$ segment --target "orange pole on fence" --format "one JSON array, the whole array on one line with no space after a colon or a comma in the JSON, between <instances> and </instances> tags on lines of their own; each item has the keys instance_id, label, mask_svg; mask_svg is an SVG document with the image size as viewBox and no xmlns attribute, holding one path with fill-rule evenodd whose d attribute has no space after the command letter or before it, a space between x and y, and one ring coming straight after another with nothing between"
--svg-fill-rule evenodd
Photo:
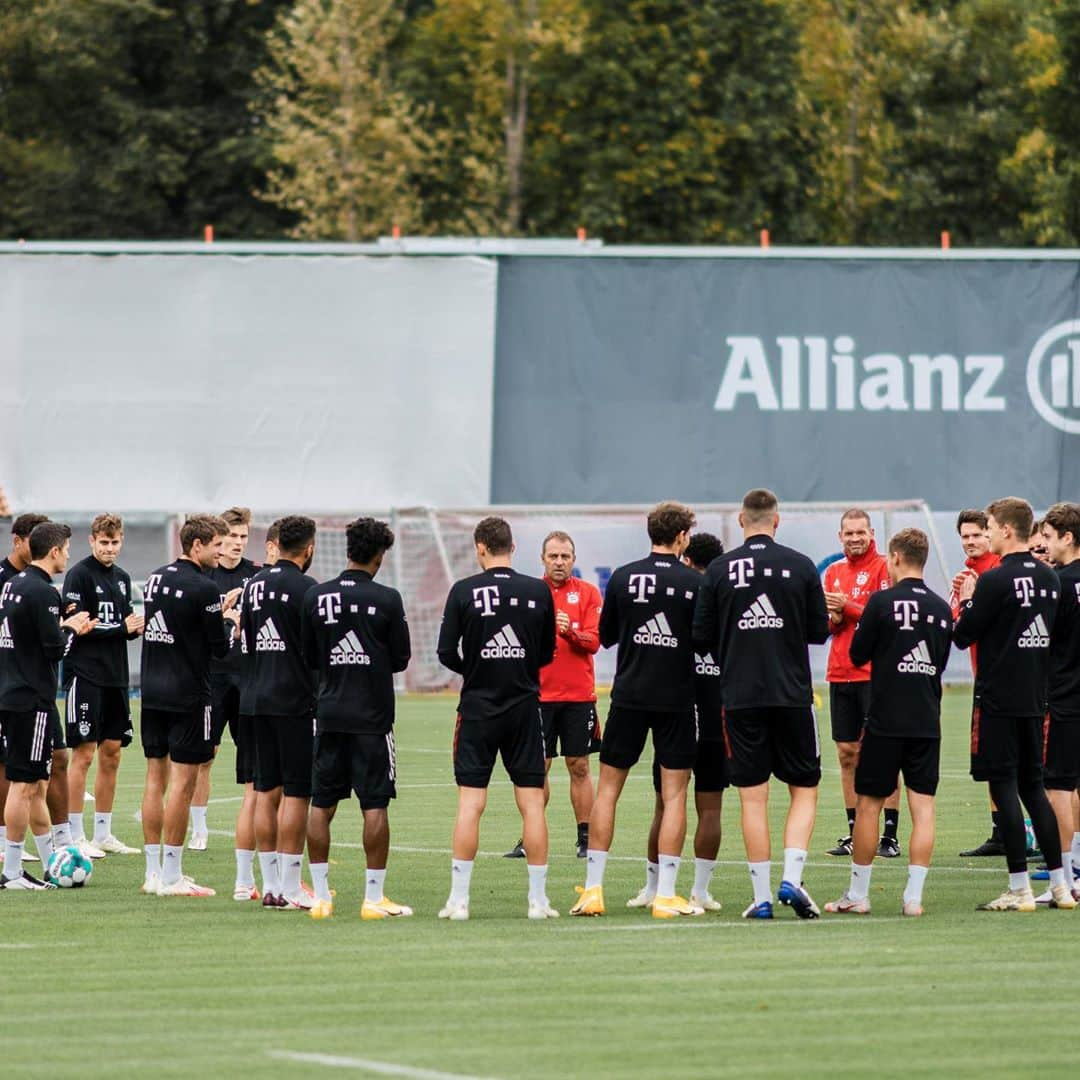
<instances>
[{"instance_id":1,"label":"orange pole on fence","mask_svg":"<svg viewBox=\"0 0 1080 1080\"><path fill-rule=\"evenodd\" d=\"M577 238L580 243L586 242L587 238L587 230L583 227L579 227L577 230Z\"/></svg>"},{"instance_id":2,"label":"orange pole on fence","mask_svg":"<svg viewBox=\"0 0 1080 1080\"><path fill-rule=\"evenodd\" d=\"M396 224L392 226L391 234L393 239L396 241L401 239L401 230L400 226Z\"/></svg>"},{"instance_id":3,"label":"orange pole on fence","mask_svg":"<svg viewBox=\"0 0 1080 1080\"><path fill-rule=\"evenodd\" d=\"M204 226L204 242L211 245L214 241L214 228L212 224L208 224Z\"/></svg>"},{"instance_id":4,"label":"orange pole on fence","mask_svg":"<svg viewBox=\"0 0 1080 1080\"><path fill-rule=\"evenodd\" d=\"M762 229L760 232L760 246L765 249L770 248L770 233L768 229Z\"/></svg>"},{"instance_id":5,"label":"orange pole on fence","mask_svg":"<svg viewBox=\"0 0 1080 1080\"><path fill-rule=\"evenodd\" d=\"M941 248L944 250L951 250L951 237L949 231L941 231L940 238Z\"/></svg>"}]
</instances>

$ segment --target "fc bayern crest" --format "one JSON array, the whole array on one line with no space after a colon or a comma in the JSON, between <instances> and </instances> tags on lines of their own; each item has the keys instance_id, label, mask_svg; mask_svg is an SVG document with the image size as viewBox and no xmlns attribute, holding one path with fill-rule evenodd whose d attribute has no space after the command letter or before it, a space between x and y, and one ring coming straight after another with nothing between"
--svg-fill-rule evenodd
<instances>
[{"instance_id":1,"label":"fc bayern crest","mask_svg":"<svg viewBox=\"0 0 1080 1080\"><path fill-rule=\"evenodd\" d=\"M867 572L864 571L859 573L856 578L856 584L861 586L867 583L869 576Z\"/></svg>"},{"instance_id":2,"label":"fc bayern crest","mask_svg":"<svg viewBox=\"0 0 1080 1080\"><path fill-rule=\"evenodd\" d=\"M579 602L579 595L577 592L567 593L567 602L570 604L575 604Z\"/></svg>"}]
</instances>

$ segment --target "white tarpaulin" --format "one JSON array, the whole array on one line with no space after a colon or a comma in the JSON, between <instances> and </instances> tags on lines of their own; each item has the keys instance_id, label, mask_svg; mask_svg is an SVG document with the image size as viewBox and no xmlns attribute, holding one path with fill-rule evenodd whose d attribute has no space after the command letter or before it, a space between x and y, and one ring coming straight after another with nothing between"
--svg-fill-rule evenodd
<instances>
[{"instance_id":1,"label":"white tarpaulin","mask_svg":"<svg viewBox=\"0 0 1080 1080\"><path fill-rule=\"evenodd\" d=\"M494 260L472 258L256 256L252 257L0 255L0 480L13 506L93 511L218 509L233 503L262 507L294 506L346 512L363 505L481 505L489 500L497 266Z\"/></svg>"}]
</instances>

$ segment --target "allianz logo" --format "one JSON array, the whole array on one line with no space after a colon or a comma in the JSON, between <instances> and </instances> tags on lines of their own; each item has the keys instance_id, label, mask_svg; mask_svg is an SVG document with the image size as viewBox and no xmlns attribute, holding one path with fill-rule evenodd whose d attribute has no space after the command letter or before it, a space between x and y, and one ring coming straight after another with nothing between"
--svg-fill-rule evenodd
<instances>
[{"instance_id":1,"label":"allianz logo","mask_svg":"<svg viewBox=\"0 0 1080 1080\"><path fill-rule=\"evenodd\" d=\"M756 336L731 335L726 338L727 353L713 410L727 413L750 403L762 411L1004 412L1009 404L1001 385L1007 358L1001 354L902 353L878 352L861 355L853 336L842 334L831 339L821 336L763 338ZM1027 359L1026 387L1031 406L1049 424L1068 433L1080 434L1080 320L1068 320L1051 327L1035 342Z\"/></svg>"}]
</instances>

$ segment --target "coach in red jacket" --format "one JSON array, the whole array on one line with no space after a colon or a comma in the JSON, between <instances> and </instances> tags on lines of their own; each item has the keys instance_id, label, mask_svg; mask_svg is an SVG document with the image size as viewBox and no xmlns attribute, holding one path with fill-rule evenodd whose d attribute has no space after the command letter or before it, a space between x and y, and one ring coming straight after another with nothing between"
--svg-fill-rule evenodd
<instances>
[{"instance_id":1,"label":"coach in red jacket","mask_svg":"<svg viewBox=\"0 0 1080 1080\"><path fill-rule=\"evenodd\" d=\"M600 647L598 632L602 598L596 586L572 575L577 554L571 537L563 531L552 531L541 545L545 580L552 592L556 616L556 652L554 660L540 671L540 698L545 744L546 768L549 772L553 759L561 749L570 777L570 797L577 823L577 857L585 858L588 845L588 824L594 798L594 790L589 766L589 754L599 748L600 736L597 714L593 656ZM524 853L520 842L507 857L522 857ZM550 786L545 782L545 804L550 798Z\"/></svg>"},{"instance_id":2,"label":"coach in red jacket","mask_svg":"<svg viewBox=\"0 0 1080 1080\"><path fill-rule=\"evenodd\" d=\"M850 855L855 813L854 771L858 760L859 744L869 708L871 665L857 666L851 662L849 649L857 624L868 599L877 590L890 588L887 559L877 552L869 515L865 510L854 508L843 513L838 534L845 556L826 569L823 580L832 634L826 678L829 684L832 737L837 746L848 832L829 853L837 856ZM898 792L885 803L885 829L877 854L895 858L900 852L897 837L898 811Z\"/></svg>"}]
</instances>

